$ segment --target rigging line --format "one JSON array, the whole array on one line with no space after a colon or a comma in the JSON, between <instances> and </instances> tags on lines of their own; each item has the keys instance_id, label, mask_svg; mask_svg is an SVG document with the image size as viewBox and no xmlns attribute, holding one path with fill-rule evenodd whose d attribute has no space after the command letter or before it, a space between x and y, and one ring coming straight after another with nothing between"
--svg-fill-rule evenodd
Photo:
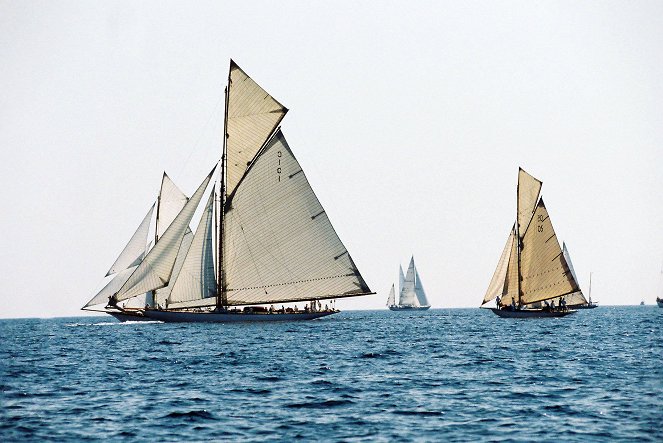
<instances>
[{"instance_id":1,"label":"rigging line","mask_svg":"<svg viewBox=\"0 0 663 443\"><path fill-rule=\"evenodd\" d=\"M178 175L182 175L188 164L193 154L197 150L210 123L217 114L221 103L225 98L225 92L218 99L215 105L206 122L203 126L201 130L197 140L189 151L189 154L186 158L184 162L180 163L180 167L178 171Z\"/></svg>"}]
</instances>

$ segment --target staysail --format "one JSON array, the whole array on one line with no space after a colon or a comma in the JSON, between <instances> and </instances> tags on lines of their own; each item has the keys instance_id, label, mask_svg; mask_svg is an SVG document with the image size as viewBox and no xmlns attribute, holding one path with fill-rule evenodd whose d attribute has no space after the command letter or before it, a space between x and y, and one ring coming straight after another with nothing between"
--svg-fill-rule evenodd
<instances>
[{"instance_id":1,"label":"staysail","mask_svg":"<svg viewBox=\"0 0 663 443\"><path fill-rule=\"evenodd\" d=\"M278 126L288 110L271 96L252 79L235 63L231 59L228 88L227 125L227 193L232 194L247 168L265 142Z\"/></svg>"},{"instance_id":2,"label":"staysail","mask_svg":"<svg viewBox=\"0 0 663 443\"><path fill-rule=\"evenodd\" d=\"M507 273L514 244L514 239L515 227L511 231L506 244L498 262L497 267L490 282L482 303L483 304L487 303L499 296L500 297L504 296L505 287L505 283L507 279Z\"/></svg>"},{"instance_id":3,"label":"staysail","mask_svg":"<svg viewBox=\"0 0 663 443\"><path fill-rule=\"evenodd\" d=\"M362 295L371 292L334 229L280 130L278 130L255 160L227 205L225 219L225 259L227 298L229 305L271 303Z\"/></svg>"},{"instance_id":4,"label":"staysail","mask_svg":"<svg viewBox=\"0 0 663 443\"><path fill-rule=\"evenodd\" d=\"M203 181L195 193L176 217L161 238L149 252L145 258L127 281L115 296L117 301L124 300L148 291L164 287L168 284L183 237L187 230L192 217L209 183L216 168L214 168Z\"/></svg>"},{"instance_id":5,"label":"staysail","mask_svg":"<svg viewBox=\"0 0 663 443\"><path fill-rule=\"evenodd\" d=\"M157 305L163 307L167 306L169 297L173 289L173 286L176 281L184 263L185 259L193 241L194 235L191 229L187 229L182 239L172 271L171 277L167 286L156 290L155 300Z\"/></svg>"},{"instance_id":6,"label":"staysail","mask_svg":"<svg viewBox=\"0 0 663 443\"><path fill-rule=\"evenodd\" d=\"M195 235L178 274L170 285L172 289L168 299L168 307L176 307L177 303L185 302L215 297L217 293L217 286L215 278L213 232L214 222L213 218L214 198L215 194L213 190L204 209Z\"/></svg>"}]
</instances>

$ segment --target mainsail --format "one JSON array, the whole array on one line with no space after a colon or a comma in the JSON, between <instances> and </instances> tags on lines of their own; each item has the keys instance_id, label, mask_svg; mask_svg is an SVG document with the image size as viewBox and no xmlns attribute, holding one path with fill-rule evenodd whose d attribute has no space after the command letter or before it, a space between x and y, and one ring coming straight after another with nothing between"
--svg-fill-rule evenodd
<instances>
[{"instance_id":1,"label":"mainsail","mask_svg":"<svg viewBox=\"0 0 663 443\"><path fill-rule=\"evenodd\" d=\"M231 305L270 303L363 295L371 292L334 229L280 130L279 129L258 155L232 197L226 204L226 222L224 235L227 301Z\"/></svg>"},{"instance_id":2,"label":"mainsail","mask_svg":"<svg viewBox=\"0 0 663 443\"><path fill-rule=\"evenodd\" d=\"M418 307L421 306L415 290L415 284L416 274L413 257L412 257L405 276L403 286L401 290L399 301L399 305L402 306Z\"/></svg>"}]
</instances>

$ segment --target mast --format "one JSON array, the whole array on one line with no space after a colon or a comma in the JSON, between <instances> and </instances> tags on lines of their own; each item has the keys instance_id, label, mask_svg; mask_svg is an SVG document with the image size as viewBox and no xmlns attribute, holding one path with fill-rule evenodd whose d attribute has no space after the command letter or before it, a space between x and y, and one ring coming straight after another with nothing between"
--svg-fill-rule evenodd
<instances>
[{"instance_id":1,"label":"mast","mask_svg":"<svg viewBox=\"0 0 663 443\"><path fill-rule=\"evenodd\" d=\"M231 82L230 71L229 67L228 80L225 90L225 101L224 124L223 142L220 173L219 210L218 253L217 261L218 265L218 278L216 307L218 311L225 309L227 305L227 300L224 263L224 219L226 198L225 177L226 170L227 142L228 135L227 131L229 96L229 90ZM231 61L231 67L233 62Z\"/></svg>"},{"instance_id":2,"label":"mast","mask_svg":"<svg viewBox=\"0 0 663 443\"><path fill-rule=\"evenodd\" d=\"M521 239L519 231L519 213L520 215L519 209L520 197L519 199L520 185L520 173L519 178L517 186L517 208L516 215L517 213L516 222L516 230L517 252L517 277L518 299L518 306L520 307L522 304L521 281Z\"/></svg>"},{"instance_id":3,"label":"mast","mask_svg":"<svg viewBox=\"0 0 663 443\"><path fill-rule=\"evenodd\" d=\"M592 274L590 271L589 284L589 295L588 293L589 301L590 306L592 302L591 299L591 280Z\"/></svg>"}]
</instances>

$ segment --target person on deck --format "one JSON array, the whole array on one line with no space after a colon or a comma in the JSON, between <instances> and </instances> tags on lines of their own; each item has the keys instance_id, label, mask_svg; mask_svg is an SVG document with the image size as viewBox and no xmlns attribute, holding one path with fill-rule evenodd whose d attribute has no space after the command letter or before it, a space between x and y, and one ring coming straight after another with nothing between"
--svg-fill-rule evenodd
<instances>
[{"instance_id":1,"label":"person on deck","mask_svg":"<svg viewBox=\"0 0 663 443\"><path fill-rule=\"evenodd\" d=\"M500 296L497 296L496 299L496 307L499 309L500 308L501 300Z\"/></svg>"},{"instance_id":2,"label":"person on deck","mask_svg":"<svg viewBox=\"0 0 663 443\"><path fill-rule=\"evenodd\" d=\"M554 311L555 309L555 305L554 300L552 300L550 305L551 311Z\"/></svg>"},{"instance_id":3,"label":"person on deck","mask_svg":"<svg viewBox=\"0 0 663 443\"><path fill-rule=\"evenodd\" d=\"M511 310L514 311L516 310L516 306L515 299L516 298L512 297Z\"/></svg>"}]
</instances>

